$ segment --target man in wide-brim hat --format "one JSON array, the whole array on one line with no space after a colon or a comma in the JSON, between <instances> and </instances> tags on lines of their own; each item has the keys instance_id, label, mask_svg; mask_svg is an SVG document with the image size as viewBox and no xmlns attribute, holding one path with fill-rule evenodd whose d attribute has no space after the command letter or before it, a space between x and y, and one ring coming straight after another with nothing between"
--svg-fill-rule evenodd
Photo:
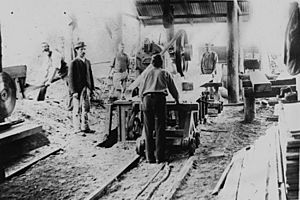
<instances>
[{"instance_id":1,"label":"man in wide-brim hat","mask_svg":"<svg viewBox=\"0 0 300 200\"><path fill-rule=\"evenodd\" d=\"M90 133L95 132L90 129L88 122L88 114L90 110L90 96L94 89L94 84L92 70L90 61L85 57L86 51L86 44L81 41L74 44L74 49L76 54L76 58L71 62L69 72L69 88L72 95L73 101L73 126L75 133L80 132Z\"/></svg>"}]
</instances>

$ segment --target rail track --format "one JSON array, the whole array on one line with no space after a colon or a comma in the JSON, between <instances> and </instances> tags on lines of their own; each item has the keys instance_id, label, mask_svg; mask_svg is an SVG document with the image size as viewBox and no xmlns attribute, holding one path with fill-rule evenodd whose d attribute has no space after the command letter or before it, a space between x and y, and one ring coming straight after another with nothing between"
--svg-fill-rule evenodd
<instances>
[{"instance_id":1,"label":"rail track","mask_svg":"<svg viewBox=\"0 0 300 200\"><path fill-rule=\"evenodd\" d=\"M144 199L148 200L153 199L172 199L177 190L189 173L190 169L196 165L195 157L188 157L185 153L182 153L171 156L170 162L167 162L159 164L151 164L147 163L141 157L137 156L132 160L117 173L105 184L101 186L95 191L85 198L85 200L108 199L130 199L137 200Z\"/></svg>"}]
</instances>

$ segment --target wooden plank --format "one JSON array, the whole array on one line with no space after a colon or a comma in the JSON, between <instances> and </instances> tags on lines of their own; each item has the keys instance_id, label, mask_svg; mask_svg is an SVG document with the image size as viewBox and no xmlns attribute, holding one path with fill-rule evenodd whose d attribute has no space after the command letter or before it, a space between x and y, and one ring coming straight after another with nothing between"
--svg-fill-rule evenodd
<instances>
[{"instance_id":1,"label":"wooden plank","mask_svg":"<svg viewBox=\"0 0 300 200\"><path fill-rule=\"evenodd\" d=\"M201 87L221 87L222 85L222 83L216 82L207 82L209 83L205 83L200 86Z\"/></svg>"},{"instance_id":2,"label":"wooden plank","mask_svg":"<svg viewBox=\"0 0 300 200\"><path fill-rule=\"evenodd\" d=\"M231 168L234 162L233 161L232 159L231 161L227 166L223 172L220 178L212 192L212 195L217 195L222 187Z\"/></svg>"},{"instance_id":3,"label":"wooden plank","mask_svg":"<svg viewBox=\"0 0 300 200\"><path fill-rule=\"evenodd\" d=\"M95 200L100 199L100 198L102 194L109 185L110 185L127 170L140 160L140 156L136 156L131 160L126 164L126 165L104 184L99 187L100 188L96 190L87 197L86 196L85 200Z\"/></svg>"},{"instance_id":4,"label":"wooden plank","mask_svg":"<svg viewBox=\"0 0 300 200\"><path fill-rule=\"evenodd\" d=\"M271 97L275 97L280 94L280 91L281 87L279 86L273 86L275 87L271 87L271 91L255 92L254 93L255 98L260 98ZM294 90L296 89L296 86L293 86L291 87L293 91Z\"/></svg>"},{"instance_id":5,"label":"wooden plank","mask_svg":"<svg viewBox=\"0 0 300 200\"><path fill-rule=\"evenodd\" d=\"M258 153L256 157L255 158L255 162L253 163L259 164L260 167L257 169L253 175L254 177L258 177L254 180L256 181L257 192L253 195L252 199L254 200L259 199L265 199L266 195L267 185L267 181L266 183L268 172L268 157L269 151L266 151L265 149L266 145L269 145L270 143L269 138L267 137L263 137L256 145L255 143L257 153Z\"/></svg>"},{"instance_id":6,"label":"wooden plank","mask_svg":"<svg viewBox=\"0 0 300 200\"><path fill-rule=\"evenodd\" d=\"M137 199L146 189L150 184L162 170L165 166L166 164L167 163L163 163L156 172L148 181L139 192L139 193L135 195L134 199Z\"/></svg>"},{"instance_id":7,"label":"wooden plank","mask_svg":"<svg viewBox=\"0 0 300 200\"><path fill-rule=\"evenodd\" d=\"M265 199L266 192L267 186L267 181L266 183L268 172L268 156L269 150L265 150L269 143L268 137L264 136L256 141L253 148L248 152L248 156L244 158L244 163L242 168L239 187L237 198L239 200L246 199L248 200Z\"/></svg>"},{"instance_id":8,"label":"wooden plank","mask_svg":"<svg viewBox=\"0 0 300 200\"><path fill-rule=\"evenodd\" d=\"M284 87L287 86L292 86L296 85L296 79L294 78L290 79L274 80L276 81L272 80L270 80L272 88L274 86ZM250 79L244 79L242 83L242 87L252 87L252 83L251 83Z\"/></svg>"},{"instance_id":9,"label":"wooden plank","mask_svg":"<svg viewBox=\"0 0 300 200\"><path fill-rule=\"evenodd\" d=\"M11 76L11 78L15 79L13 78L22 78L26 77L27 67L26 65L19 65L17 66L13 66L5 67L4 66L3 71L7 73Z\"/></svg>"},{"instance_id":10,"label":"wooden plank","mask_svg":"<svg viewBox=\"0 0 300 200\"><path fill-rule=\"evenodd\" d=\"M241 173L239 186L236 200L241 199L246 199L243 197L252 196L253 196L253 192L247 183L249 183L251 182L249 178L252 178L247 176L252 174L248 174L250 168L249 167L251 160L253 160L254 156L254 152L255 150L253 145L251 148L252 149L249 149L245 155L241 170Z\"/></svg>"},{"instance_id":11,"label":"wooden plank","mask_svg":"<svg viewBox=\"0 0 300 200\"><path fill-rule=\"evenodd\" d=\"M223 172L216 185L212 192L212 195L216 195L218 194L220 190L223 186L228 174L231 169L234 162L239 158L240 158L241 153L245 154L244 150L245 151L249 148L244 148L246 149L243 149L237 154L232 157L231 161L227 166Z\"/></svg>"},{"instance_id":12,"label":"wooden plank","mask_svg":"<svg viewBox=\"0 0 300 200\"><path fill-rule=\"evenodd\" d=\"M269 154L268 170L267 189L267 198L265 199L274 200L279 200L279 193L278 180L278 176L276 154L276 139L275 139L277 132L278 131L276 127L273 126L266 131L266 135L268 135L270 139L270 149L268 156Z\"/></svg>"},{"instance_id":13,"label":"wooden plank","mask_svg":"<svg viewBox=\"0 0 300 200\"><path fill-rule=\"evenodd\" d=\"M8 130L0 132L0 145L14 141L40 132L42 131L42 127L41 125L27 124L20 124L18 125L17 125Z\"/></svg>"},{"instance_id":14,"label":"wooden plank","mask_svg":"<svg viewBox=\"0 0 300 200\"><path fill-rule=\"evenodd\" d=\"M241 156L234 162L232 167L227 176L223 189L222 189L217 197L217 199L222 200L228 199L233 200L235 200L237 196L239 187L240 178L242 165L243 165L244 158L245 157Z\"/></svg>"},{"instance_id":15,"label":"wooden plank","mask_svg":"<svg viewBox=\"0 0 300 200\"><path fill-rule=\"evenodd\" d=\"M277 107L279 109L277 109L279 117L279 122L278 131L276 135L275 133L276 147L277 169L278 177L278 181L280 190L279 194L281 200L286 200L287 198L287 189L286 185L285 168L286 170L285 163L286 163L284 157L286 153L282 151L286 151L286 146L283 141L285 140L285 135L286 137L287 131L286 120L284 116L285 115L284 110L283 104L279 103Z\"/></svg>"},{"instance_id":16,"label":"wooden plank","mask_svg":"<svg viewBox=\"0 0 300 200\"><path fill-rule=\"evenodd\" d=\"M191 170L193 166L195 163L196 158L195 156L191 156L186 162L183 167L180 171L178 176L177 177L177 178L173 184L170 190L166 191L162 199L170 200L173 199L174 196L176 192L179 188L188 174Z\"/></svg>"},{"instance_id":17,"label":"wooden plank","mask_svg":"<svg viewBox=\"0 0 300 200\"><path fill-rule=\"evenodd\" d=\"M12 178L14 176L19 174L23 172L39 161L46 158L47 157L63 149L59 148L61 147L58 147L51 149L47 151L41 155L40 155L34 159L22 166L16 169L12 170L7 170L6 173L6 179Z\"/></svg>"},{"instance_id":18,"label":"wooden plank","mask_svg":"<svg viewBox=\"0 0 300 200\"><path fill-rule=\"evenodd\" d=\"M253 86L254 92L261 92L272 91L271 87L271 83L267 78L264 73L263 73L260 71L249 72L250 78L250 80Z\"/></svg>"},{"instance_id":19,"label":"wooden plank","mask_svg":"<svg viewBox=\"0 0 300 200\"><path fill-rule=\"evenodd\" d=\"M274 81L271 80L270 83L271 81L272 86L276 86L274 85L279 86L294 85L296 85L296 78L291 78L289 79L278 79Z\"/></svg>"}]
</instances>

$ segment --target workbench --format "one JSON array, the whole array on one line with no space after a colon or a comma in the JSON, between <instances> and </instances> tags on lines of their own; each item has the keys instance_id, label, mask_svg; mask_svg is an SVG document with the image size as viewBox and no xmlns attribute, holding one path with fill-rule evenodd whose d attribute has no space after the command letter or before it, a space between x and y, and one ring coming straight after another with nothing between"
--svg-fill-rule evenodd
<instances>
[{"instance_id":1,"label":"workbench","mask_svg":"<svg viewBox=\"0 0 300 200\"><path fill-rule=\"evenodd\" d=\"M131 110L132 110L134 105L139 106L140 102L138 101L120 100L118 100L108 105L108 130L108 134L111 130L112 126L112 122L113 110L116 110L117 116L117 125L118 137L118 141L126 141L127 139L128 130L127 123L129 121ZM142 116L139 117L142 118Z\"/></svg>"}]
</instances>

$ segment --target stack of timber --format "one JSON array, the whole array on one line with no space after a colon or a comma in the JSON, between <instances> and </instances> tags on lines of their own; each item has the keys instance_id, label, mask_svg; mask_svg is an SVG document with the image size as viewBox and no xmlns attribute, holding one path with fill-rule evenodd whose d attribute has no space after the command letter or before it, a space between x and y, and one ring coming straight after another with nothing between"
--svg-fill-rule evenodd
<instances>
[{"instance_id":1,"label":"stack of timber","mask_svg":"<svg viewBox=\"0 0 300 200\"><path fill-rule=\"evenodd\" d=\"M299 118L300 110L300 102L294 103L284 104L280 103L277 107L278 107L279 121L280 145L281 151L282 149L284 181L286 182L287 191L287 195L288 199L299 199L300 196L299 193L300 192L299 187L300 186L299 181L300 176L299 169L299 162L300 140L300 122Z\"/></svg>"},{"instance_id":2,"label":"stack of timber","mask_svg":"<svg viewBox=\"0 0 300 200\"><path fill-rule=\"evenodd\" d=\"M273 126L267 130L266 134L258 139L254 144L239 151L232 159L232 160L223 173L212 194L218 195L216 199L222 200L226 199L237 200L258 200L256 199L265 200L286 200L286 191L282 172L283 168L281 155L279 147L279 133L277 127Z\"/></svg>"}]
</instances>

